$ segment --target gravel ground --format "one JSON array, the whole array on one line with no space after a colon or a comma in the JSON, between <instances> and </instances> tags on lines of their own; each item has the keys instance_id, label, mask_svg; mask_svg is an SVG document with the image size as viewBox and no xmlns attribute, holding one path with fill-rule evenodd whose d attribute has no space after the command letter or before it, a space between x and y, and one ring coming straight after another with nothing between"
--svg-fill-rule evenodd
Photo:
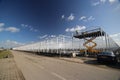
<instances>
[{"instance_id":1,"label":"gravel ground","mask_svg":"<svg viewBox=\"0 0 120 80\"><path fill-rule=\"evenodd\" d=\"M0 80L25 80L22 74L22 73L17 67L13 58L7 58L3 59L0 59Z\"/></svg>"},{"instance_id":2,"label":"gravel ground","mask_svg":"<svg viewBox=\"0 0 120 80\"><path fill-rule=\"evenodd\" d=\"M50 57L40 56L32 54L26 53L27 52L12 51L13 55L14 55L14 59L19 69L21 69L22 72L26 80L120 80L120 71L110 68L103 68L89 65L82 63L82 61L81 59L71 58L65 58L65 61L63 58L63 60L55 58ZM74 61L78 61L79 62L74 62Z\"/></svg>"}]
</instances>

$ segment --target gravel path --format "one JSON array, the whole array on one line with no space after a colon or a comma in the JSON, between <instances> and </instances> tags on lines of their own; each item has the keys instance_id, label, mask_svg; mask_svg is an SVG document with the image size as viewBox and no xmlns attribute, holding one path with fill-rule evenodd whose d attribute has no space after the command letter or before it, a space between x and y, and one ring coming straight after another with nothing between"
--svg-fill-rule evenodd
<instances>
[{"instance_id":1,"label":"gravel path","mask_svg":"<svg viewBox=\"0 0 120 80\"><path fill-rule=\"evenodd\" d=\"M0 59L0 80L25 80L23 76L21 71L17 68L16 64L13 58L6 58L4 59Z\"/></svg>"},{"instance_id":2,"label":"gravel path","mask_svg":"<svg viewBox=\"0 0 120 80\"><path fill-rule=\"evenodd\" d=\"M20 68L26 80L120 80L120 71L108 68L103 68L89 65L82 63L81 65L81 62L75 63L67 60L63 60L49 57L40 56L24 52L12 51L13 55L14 55L14 59L18 67L19 68ZM78 59L74 59L75 62Z\"/></svg>"}]
</instances>

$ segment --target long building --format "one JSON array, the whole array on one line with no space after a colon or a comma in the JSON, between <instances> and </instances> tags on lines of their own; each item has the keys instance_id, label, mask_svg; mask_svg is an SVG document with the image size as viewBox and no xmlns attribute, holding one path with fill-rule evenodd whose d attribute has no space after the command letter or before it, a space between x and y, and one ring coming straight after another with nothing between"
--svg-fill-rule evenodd
<instances>
[{"instance_id":1,"label":"long building","mask_svg":"<svg viewBox=\"0 0 120 80\"><path fill-rule=\"evenodd\" d=\"M89 31L80 32L82 33L77 32L77 33L75 32L74 36L58 35L60 36L48 38L42 41L36 42L37 43L28 44L26 45L13 48L13 50L25 51L36 52L54 53L67 54L75 52L79 52L81 50L85 50L88 48L84 45L85 43L86 42L84 37L86 37L90 38L92 36L90 35L95 36L96 36L94 40L92 40L96 45L97 46L93 47L93 49L102 50L100 51L110 50L114 50L119 48L119 47L115 41L104 31L100 28L96 28L98 29L91 30L88 32ZM90 42L90 43L85 44L88 46L92 46L94 44ZM95 30L100 33L97 34L93 34L93 32L92 31L94 31ZM102 30L102 33L98 31ZM89 35L85 33L89 33L90 32L90 33ZM85 35L80 35L83 34ZM91 35L91 31L92 33Z\"/></svg>"}]
</instances>

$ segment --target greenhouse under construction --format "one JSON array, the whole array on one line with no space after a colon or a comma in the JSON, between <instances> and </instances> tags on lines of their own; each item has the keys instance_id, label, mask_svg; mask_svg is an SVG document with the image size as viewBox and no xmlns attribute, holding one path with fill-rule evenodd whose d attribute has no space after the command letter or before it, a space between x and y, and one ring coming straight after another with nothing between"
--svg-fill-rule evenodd
<instances>
[{"instance_id":1,"label":"greenhouse under construction","mask_svg":"<svg viewBox=\"0 0 120 80\"><path fill-rule=\"evenodd\" d=\"M119 48L118 44L104 31L100 28L96 28L96 29L89 30L85 30L81 32L77 32L77 30L74 35L70 36L60 35L56 37L52 37L45 39L45 40L34 43L21 46L13 48L13 50L26 51L30 52L45 53L50 53L63 54L67 54L76 53L74 52L79 53L84 53L86 51L90 53L97 53L101 51L111 50L115 50Z\"/></svg>"}]
</instances>

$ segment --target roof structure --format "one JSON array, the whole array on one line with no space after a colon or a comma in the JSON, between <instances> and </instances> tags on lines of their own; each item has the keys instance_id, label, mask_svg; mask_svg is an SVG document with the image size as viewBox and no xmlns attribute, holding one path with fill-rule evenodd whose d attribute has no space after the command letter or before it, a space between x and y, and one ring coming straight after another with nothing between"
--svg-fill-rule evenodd
<instances>
[{"instance_id":1,"label":"roof structure","mask_svg":"<svg viewBox=\"0 0 120 80\"><path fill-rule=\"evenodd\" d=\"M98 29L91 30L82 32L81 33L80 35L79 33L74 35L75 39L76 38L82 39L85 38L89 37L87 38L91 37L95 37L104 36L105 34L105 32L100 29L102 28L98 28Z\"/></svg>"}]
</instances>

